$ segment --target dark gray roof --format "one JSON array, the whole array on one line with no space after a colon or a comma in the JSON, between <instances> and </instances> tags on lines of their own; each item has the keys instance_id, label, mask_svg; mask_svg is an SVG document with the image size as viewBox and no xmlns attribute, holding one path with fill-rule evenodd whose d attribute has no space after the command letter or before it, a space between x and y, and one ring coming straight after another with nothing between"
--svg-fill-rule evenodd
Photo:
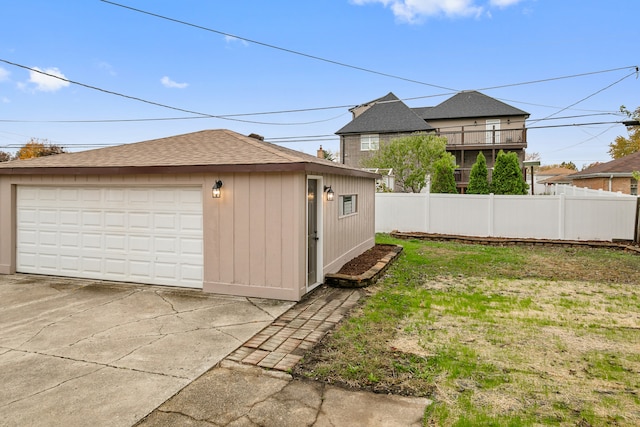
<instances>
[{"instance_id":1,"label":"dark gray roof","mask_svg":"<svg viewBox=\"0 0 640 427\"><path fill-rule=\"evenodd\" d=\"M336 134L383 133L429 131L434 129L422 119L410 108L396 97L392 92L385 96L369 103L373 105L342 128L336 132Z\"/></svg>"},{"instance_id":2,"label":"dark gray roof","mask_svg":"<svg viewBox=\"0 0 640 427\"><path fill-rule=\"evenodd\" d=\"M464 91L458 93L435 107L430 107L414 108L413 111L424 120L451 119L482 117L529 116L529 113L514 107L476 91Z\"/></svg>"},{"instance_id":3,"label":"dark gray roof","mask_svg":"<svg viewBox=\"0 0 640 427\"><path fill-rule=\"evenodd\" d=\"M620 175L631 176L633 171L637 171L640 170L640 151L605 163L601 163L579 172L578 172L568 176L573 179L594 177L616 175Z\"/></svg>"}]
</instances>

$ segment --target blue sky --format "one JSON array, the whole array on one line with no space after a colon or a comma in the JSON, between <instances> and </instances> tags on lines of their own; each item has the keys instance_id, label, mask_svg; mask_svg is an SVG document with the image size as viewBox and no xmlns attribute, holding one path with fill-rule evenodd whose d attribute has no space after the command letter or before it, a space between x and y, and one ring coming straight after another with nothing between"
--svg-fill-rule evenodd
<instances>
[{"instance_id":1,"label":"blue sky","mask_svg":"<svg viewBox=\"0 0 640 427\"><path fill-rule=\"evenodd\" d=\"M578 77L483 90L488 95L531 113L529 127L620 121L623 117L615 114L624 103L630 110L640 106L640 82L632 67L640 64L637 48L640 2L633 0L363 0L286 1L118 0L120 4L218 31L214 32L154 17L97 0L26 0L3 3L0 31L0 60L48 72L89 86L181 109L215 116L244 114L233 119L207 118L137 101L52 78L0 61L0 150L11 151L34 137L60 144L72 151L145 140L206 129L227 128L244 134L258 133L273 141L288 141L282 145L314 154L319 145L334 151L338 149L336 131L350 121L349 107L393 92L400 98L413 107L437 105L458 90L480 89L603 71ZM618 135L628 135L623 124L607 124L530 129L528 152L540 152L543 165L572 160L578 167L596 161L609 161L608 145ZM348 67L265 46L269 45L352 66ZM243 115L308 109L312 111L271 114ZM153 121L131 121L177 117L190 119ZM352 67L364 68L381 74L362 71Z\"/></svg>"}]
</instances>

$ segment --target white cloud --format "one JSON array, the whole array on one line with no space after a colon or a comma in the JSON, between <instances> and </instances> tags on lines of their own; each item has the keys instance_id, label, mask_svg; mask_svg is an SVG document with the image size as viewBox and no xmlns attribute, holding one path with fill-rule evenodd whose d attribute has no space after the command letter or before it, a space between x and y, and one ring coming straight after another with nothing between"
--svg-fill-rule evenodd
<instances>
[{"instance_id":1,"label":"white cloud","mask_svg":"<svg viewBox=\"0 0 640 427\"><path fill-rule=\"evenodd\" d=\"M523 0L491 0L490 3L493 6L501 7L506 7L517 4L518 3L522 1Z\"/></svg>"},{"instance_id":2,"label":"white cloud","mask_svg":"<svg viewBox=\"0 0 640 427\"><path fill-rule=\"evenodd\" d=\"M10 72L1 67L0 68L0 82L8 80Z\"/></svg>"},{"instance_id":3,"label":"white cloud","mask_svg":"<svg viewBox=\"0 0 640 427\"><path fill-rule=\"evenodd\" d=\"M61 73L59 69L55 67L42 70L37 67L33 67L33 69L29 71L30 77L27 83L31 83L35 85L34 91L54 92L59 90L64 87L68 87L70 83L64 80L60 80L59 78L66 79L63 73ZM19 87L26 88L26 84L19 84ZM43 74L41 72L52 75L51 76ZM53 76L59 77L60 78L51 77Z\"/></svg>"},{"instance_id":4,"label":"white cloud","mask_svg":"<svg viewBox=\"0 0 640 427\"><path fill-rule=\"evenodd\" d=\"M0 98L0 102L4 103L2 104L7 104L11 102L9 98L3 96L3 97Z\"/></svg>"},{"instance_id":5,"label":"white cloud","mask_svg":"<svg viewBox=\"0 0 640 427\"><path fill-rule=\"evenodd\" d=\"M103 61L101 61L97 63L97 67L101 70L106 72L110 75L112 76L116 76L117 74L114 69L112 65L107 62Z\"/></svg>"},{"instance_id":6,"label":"white cloud","mask_svg":"<svg viewBox=\"0 0 640 427\"><path fill-rule=\"evenodd\" d=\"M244 46L248 46L248 42L246 40L240 39L236 37L228 35L225 35L224 37L225 41L229 44L232 43L240 43Z\"/></svg>"},{"instance_id":7,"label":"white cloud","mask_svg":"<svg viewBox=\"0 0 640 427\"><path fill-rule=\"evenodd\" d=\"M160 81L163 85L168 88L178 88L180 89L188 87L188 83L178 83L172 80L167 76L163 76Z\"/></svg>"},{"instance_id":8,"label":"white cloud","mask_svg":"<svg viewBox=\"0 0 640 427\"><path fill-rule=\"evenodd\" d=\"M484 13L489 7L497 7L502 8L514 5L524 0L494 0L484 1L483 5L479 5L477 0L350 0L357 5L362 5L370 3L379 3L386 7L390 8L396 17L400 20L412 23L418 22L426 17L444 15L448 17L478 17Z\"/></svg>"}]
</instances>

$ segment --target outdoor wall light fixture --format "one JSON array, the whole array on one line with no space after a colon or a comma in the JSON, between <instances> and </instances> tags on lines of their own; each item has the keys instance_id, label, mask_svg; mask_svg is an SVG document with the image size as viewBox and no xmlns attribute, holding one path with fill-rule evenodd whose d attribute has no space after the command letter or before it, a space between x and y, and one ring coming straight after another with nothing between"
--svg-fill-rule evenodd
<instances>
[{"instance_id":1,"label":"outdoor wall light fixture","mask_svg":"<svg viewBox=\"0 0 640 427\"><path fill-rule=\"evenodd\" d=\"M223 184L224 183L220 180L217 180L214 184L212 188L212 197L215 198L220 198L221 196L221 188Z\"/></svg>"},{"instance_id":2,"label":"outdoor wall light fixture","mask_svg":"<svg viewBox=\"0 0 640 427\"><path fill-rule=\"evenodd\" d=\"M333 201L334 199L334 192L331 187L332 186L324 186L324 190L327 194L327 201Z\"/></svg>"}]
</instances>

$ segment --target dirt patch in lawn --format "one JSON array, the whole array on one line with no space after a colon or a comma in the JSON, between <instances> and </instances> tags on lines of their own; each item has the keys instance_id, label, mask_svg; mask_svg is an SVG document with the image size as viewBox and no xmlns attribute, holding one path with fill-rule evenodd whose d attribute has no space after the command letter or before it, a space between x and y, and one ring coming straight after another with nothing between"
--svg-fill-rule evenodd
<instances>
[{"instance_id":1,"label":"dirt patch in lawn","mask_svg":"<svg viewBox=\"0 0 640 427\"><path fill-rule=\"evenodd\" d=\"M396 247L395 245L385 244L376 244L374 247L364 252L364 253L348 262L341 268L337 274L341 274L353 276L357 276L365 273L379 261Z\"/></svg>"}]
</instances>

